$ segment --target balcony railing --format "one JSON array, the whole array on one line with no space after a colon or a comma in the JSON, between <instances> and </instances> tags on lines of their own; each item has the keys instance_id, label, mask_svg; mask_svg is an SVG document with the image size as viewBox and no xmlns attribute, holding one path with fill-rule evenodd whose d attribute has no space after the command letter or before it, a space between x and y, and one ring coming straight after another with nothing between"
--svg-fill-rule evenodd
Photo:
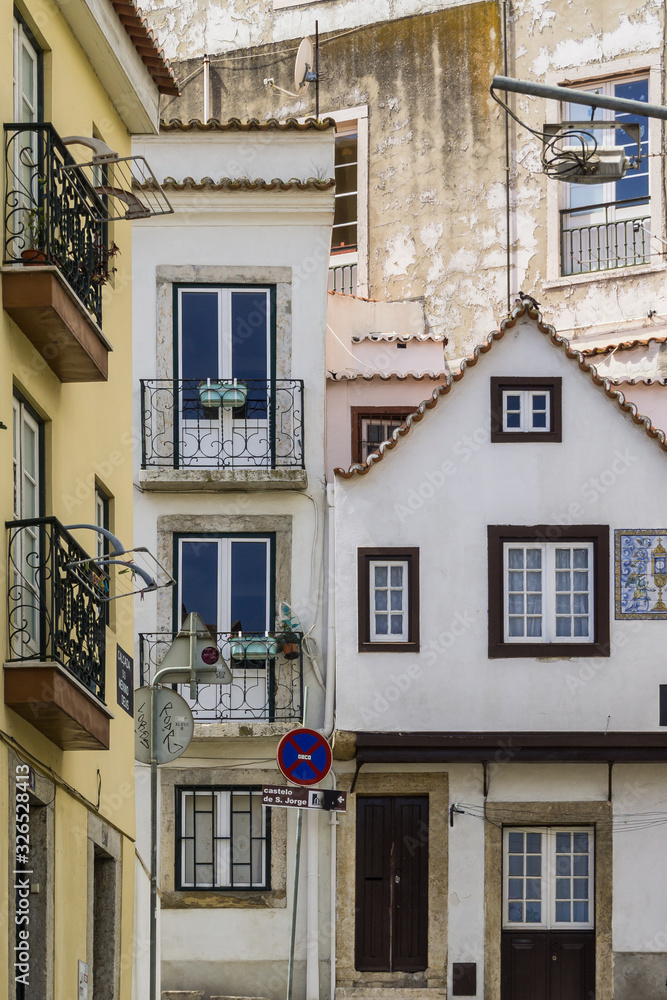
<instances>
[{"instance_id":1,"label":"balcony railing","mask_svg":"<svg viewBox=\"0 0 667 1000\"><path fill-rule=\"evenodd\" d=\"M244 405L233 409L204 407L200 401L198 379L141 380L142 444L142 468L183 468L253 469L304 468L303 382L299 380L244 380L248 393Z\"/></svg>"},{"instance_id":2,"label":"balcony railing","mask_svg":"<svg viewBox=\"0 0 667 1000\"><path fill-rule=\"evenodd\" d=\"M100 325L102 313L101 287L108 275L108 248L104 223L99 221L102 205L94 190L78 172L63 172L60 168L75 161L50 123L5 124L6 177L4 223L4 263L39 263L55 265L76 295Z\"/></svg>"},{"instance_id":3,"label":"balcony railing","mask_svg":"<svg viewBox=\"0 0 667 1000\"><path fill-rule=\"evenodd\" d=\"M221 722L225 721L268 722L298 721L301 717L303 692L302 633L263 632L259 633L214 633L215 641L232 674L232 684L199 684L196 702L190 699L190 685L178 685L178 690L190 705L196 722ZM150 681L159 667L166 652L175 638L177 633L140 634L140 682L143 686Z\"/></svg>"},{"instance_id":4,"label":"balcony railing","mask_svg":"<svg viewBox=\"0 0 667 1000\"><path fill-rule=\"evenodd\" d=\"M356 295L357 291L357 263L333 265L329 267L328 286L329 291L344 293L345 294Z\"/></svg>"},{"instance_id":5,"label":"balcony railing","mask_svg":"<svg viewBox=\"0 0 667 1000\"><path fill-rule=\"evenodd\" d=\"M611 202L582 209L561 211L561 269L563 275L572 275L645 264L650 262L650 217L647 213L646 202L639 204L616 202Z\"/></svg>"},{"instance_id":6,"label":"balcony railing","mask_svg":"<svg viewBox=\"0 0 667 1000\"><path fill-rule=\"evenodd\" d=\"M89 556L55 517L5 522L8 532L8 573L9 661L56 662L65 668L103 703L105 693L105 603L102 599L107 592L107 582L89 561Z\"/></svg>"}]
</instances>

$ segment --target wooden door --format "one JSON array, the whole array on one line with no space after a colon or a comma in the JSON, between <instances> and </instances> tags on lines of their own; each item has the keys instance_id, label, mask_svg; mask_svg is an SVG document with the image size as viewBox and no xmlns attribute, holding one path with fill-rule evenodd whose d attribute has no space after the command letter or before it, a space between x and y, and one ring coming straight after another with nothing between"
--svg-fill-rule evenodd
<instances>
[{"instance_id":1,"label":"wooden door","mask_svg":"<svg viewBox=\"0 0 667 1000\"><path fill-rule=\"evenodd\" d=\"M356 897L356 968L361 971L421 971L427 968L428 889L428 797L401 797L358 797L357 802Z\"/></svg>"},{"instance_id":2,"label":"wooden door","mask_svg":"<svg viewBox=\"0 0 667 1000\"><path fill-rule=\"evenodd\" d=\"M544 930L532 932L504 932L502 936L502 971L501 1000L595 1000L595 936L593 931L565 932Z\"/></svg>"}]
</instances>

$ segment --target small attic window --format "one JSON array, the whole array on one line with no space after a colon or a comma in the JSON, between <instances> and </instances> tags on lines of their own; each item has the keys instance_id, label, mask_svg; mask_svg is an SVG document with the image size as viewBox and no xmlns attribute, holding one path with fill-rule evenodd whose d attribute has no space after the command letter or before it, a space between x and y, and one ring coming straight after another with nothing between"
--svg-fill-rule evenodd
<instances>
[{"instance_id":1,"label":"small attic window","mask_svg":"<svg viewBox=\"0 0 667 1000\"><path fill-rule=\"evenodd\" d=\"M491 382L491 441L495 443L511 441L516 442L562 442L561 404L562 380L557 378L492 377Z\"/></svg>"}]
</instances>

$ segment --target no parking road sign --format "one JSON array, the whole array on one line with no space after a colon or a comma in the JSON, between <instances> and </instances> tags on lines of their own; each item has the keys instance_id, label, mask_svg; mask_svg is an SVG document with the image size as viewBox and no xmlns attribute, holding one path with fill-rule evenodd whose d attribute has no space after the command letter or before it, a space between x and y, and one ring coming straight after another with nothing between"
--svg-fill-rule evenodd
<instances>
[{"instance_id":1,"label":"no parking road sign","mask_svg":"<svg viewBox=\"0 0 667 1000\"><path fill-rule=\"evenodd\" d=\"M277 763L284 776L290 781L299 785L312 785L322 780L329 772L332 762L332 754L328 743L322 735L312 729L300 728L292 731L282 738L277 748Z\"/></svg>"}]
</instances>

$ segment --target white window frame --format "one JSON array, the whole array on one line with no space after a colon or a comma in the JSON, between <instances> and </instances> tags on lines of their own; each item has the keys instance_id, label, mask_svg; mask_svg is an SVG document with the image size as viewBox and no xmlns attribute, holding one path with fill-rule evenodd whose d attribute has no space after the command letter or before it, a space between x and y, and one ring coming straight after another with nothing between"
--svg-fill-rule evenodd
<instances>
[{"instance_id":1,"label":"white window frame","mask_svg":"<svg viewBox=\"0 0 667 1000\"><path fill-rule=\"evenodd\" d=\"M503 542L503 628L504 642L509 644L537 643L554 645L566 643L591 644L595 643L595 631L594 608L596 579L595 578L595 548L593 542L580 541L541 542L528 539L514 539ZM559 549L586 549L588 553L588 590L588 636L561 636L556 634L556 565L555 552ZM534 616L542 619L542 636L525 635L521 636L510 635L509 620L517 615L510 615L509 601L510 593L539 593L535 591L509 592L509 553L511 549L528 550L540 550L541 557L542 591L542 609L540 614ZM529 614L524 605L524 623ZM572 608L569 617L574 620L575 614ZM524 567L523 573L531 572L528 568ZM570 573L574 572L574 567L570 566ZM575 594L571 588L570 594Z\"/></svg>"},{"instance_id":2,"label":"white window frame","mask_svg":"<svg viewBox=\"0 0 667 1000\"><path fill-rule=\"evenodd\" d=\"M619 272L626 268L613 268L570 275L561 275L560 226L559 210L563 205L563 182L548 180L546 185L547 191L547 269L545 289L569 287L596 281L617 280ZM648 77L648 103L662 103L662 69L658 60L652 57L648 63L643 59L639 68L635 56L595 65L595 78L588 77L578 81L570 77L566 81L556 72L548 72L543 83L584 90L609 82L620 82L624 79ZM654 156L649 159L650 231L658 234L662 232L663 196L661 177L661 158ZM653 240L650 263L631 267L627 270L634 275L650 272L662 272L667 270L667 265L657 253L661 248L658 241ZM661 148L661 122L655 119L649 119L649 149L656 150ZM547 101L546 121L553 124L563 120L564 107L555 101ZM579 106L580 117L586 113L586 107Z\"/></svg>"},{"instance_id":3,"label":"white window frame","mask_svg":"<svg viewBox=\"0 0 667 1000\"><path fill-rule=\"evenodd\" d=\"M179 834L180 889L243 890L268 889L269 885L270 865L270 829L268 807L261 806L261 838L263 845L261 856L261 877L255 881L251 880L246 882L234 882L233 877L233 829L232 803L234 794L248 794L261 802L262 793L260 789L245 786L213 787L209 789L195 786L178 789L181 822ZM191 837L186 838L186 799L191 798L194 802L197 795L212 795L215 806L215 846L211 845L211 853L214 878L212 882L197 882L195 869L192 873L192 879L186 879L186 846ZM250 858L252 862L252 841Z\"/></svg>"},{"instance_id":4,"label":"white window frame","mask_svg":"<svg viewBox=\"0 0 667 1000\"><path fill-rule=\"evenodd\" d=\"M502 415L503 423L502 428L504 433L551 433L552 429L551 398L551 391L547 388L523 389L501 389L503 409ZM520 396L520 427L508 427L507 396ZM534 396L546 396L546 411L540 410L539 413L546 412L546 423L544 427L534 426L533 421L534 412L532 403Z\"/></svg>"},{"instance_id":5,"label":"white window frame","mask_svg":"<svg viewBox=\"0 0 667 1000\"><path fill-rule=\"evenodd\" d=\"M41 54L28 37L21 21L14 15L13 22L13 108L14 122L37 122L39 115L39 62ZM24 88L23 61L22 57L25 50L32 60L32 86L34 98L34 102L29 102ZM29 115L24 117L24 107L28 109Z\"/></svg>"},{"instance_id":6,"label":"white window frame","mask_svg":"<svg viewBox=\"0 0 667 1000\"><path fill-rule=\"evenodd\" d=\"M231 552L232 543L254 542L252 543L264 542L266 551L266 608L265 619L268 625L271 621L271 539L265 535L222 536L202 534L194 536L182 536L178 538L178 577L177 608L182 606L183 560L182 556L183 544L196 543L217 543L218 547L217 589L216 598L218 619L217 632L229 634L231 626L231 601L232 597L231 580L232 567ZM175 626L180 628L180 621Z\"/></svg>"},{"instance_id":7,"label":"white window frame","mask_svg":"<svg viewBox=\"0 0 667 1000\"><path fill-rule=\"evenodd\" d=\"M504 930L580 930L593 929L595 925L595 828L590 826L549 826L539 827L521 826L513 827L505 826L503 830L503 871L502 876L503 916L502 925ZM523 876L509 875L509 837L510 833L539 833L542 837L542 872L540 876L542 889L541 898L543 919L539 922L515 922L509 920L509 878L528 877L525 872ZM585 833L589 835L588 876L578 876L589 878L588 893L589 919L585 921L556 921L556 879L561 878L576 878L574 874L564 875L557 870L556 855L557 833Z\"/></svg>"},{"instance_id":8,"label":"white window frame","mask_svg":"<svg viewBox=\"0 0 667 1000\"><path fill-rule=\"evenodd\" d=\"M337 134L356 131L357 135L357 251L343 251L330 255L330 268L357 264L357 296L367 298L369 293L368 255L369 251L368 215L369 207L368 185L369 181L369 126L368 105L354 107L332 112L321 112L321 118L332 118L337 124Z\"/></svg>"},{"instance_id":9,"label":"white window frame","mask_svg":"<svg viewBox=\"0 0 667 1000\"><path fill-rule=\"evenodd\" d=\"M375 643L407 643L409 639L409 602L410 598L409 589L409 563L407 559L386 560L382 559L371 559L369 563L369 614L370 618L369 631L369 641ZM386 567L388 583L387 588L388 601L387 602L388 630L387 634L377 632L375 626L375 614L384 612L375 608L375 597L377 589L375 585L375 569ZM403 583L401 588L391 588L391 569L395 567L401 567L403 571ZM391 632L391 614L401 613L403 620L403 627L400 634ZM391 608L391 593L399 591L403 594L400 610Z\"/></svg>"}]
</instances>

